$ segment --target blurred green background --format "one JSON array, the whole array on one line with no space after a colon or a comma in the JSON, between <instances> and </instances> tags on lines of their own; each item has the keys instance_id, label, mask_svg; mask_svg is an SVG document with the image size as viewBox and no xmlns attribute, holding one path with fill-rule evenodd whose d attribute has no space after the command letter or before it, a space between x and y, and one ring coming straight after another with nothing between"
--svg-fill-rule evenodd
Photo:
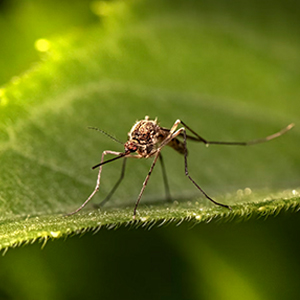
<instances>
[{"instance_id":1,"label":"blurred green background","mask_svg":"<svg viewBox=\"0 0 300 300\"><path fill-rule=\"evenodd\" d=\"M16 130L16 146L22 149L25 157L39 156L40 162L54 162L71 172L79 171L79 193L62 174L63 187L53 184L61 190L65 203L51 202L42 183L40 194L44 202L28 202L23 206L16 203L15 211L36 212L61 211L75 206L72 200L78 192L78 205L94 185L95 174L90 175L88 167L98 162L100 148L122 150L114 143L85 130L86 125L101 126L123 140L133 122L147 113L153 117L158 116L163 126L169 127L179 116L207 138L243 140L267 135L292 122L299 123L300 69L300 5L295 1L135 1L129 2L73 1L2 1L0 3L0 85L7 86L14 116L1 114L3 125L10 125L38 110L37 102L50 102L41 114L42 120L26 122L24 132ZM0 260L0 299L134 299L295 299L299 294L299 215L281 212L276 218L261 219L238 223L213 222L194 226L187 222L177 226L173 224L150 230L121 228L115 231L103 229L97 233L47 243L44 249L37 243L8 251ZM197 145L192 145L190 150L191 166L202 184L218 195L250 186L259 189L267 188L272 192L299 187L299 133L297 126L286 139L260 148L243 149L211 148L208 154L201 152L202 159L198 161ZM182 191L188 183L183 180L182 164L171 163L181 158L167 150L173 195L190 195L192 190ZM140 165L133 161L125 186L118 194L135 195L137 188L135 179L147 173L148 164ZM23 202L30 193L25 190L22 195L14 192L13 167L1 171L5 184L11 180L11 195ZM44 176L38 165L35 174L30 164L25 171L29 179L34 176L43 183ZM156 186L162 184L153 177L153 185L149 187L148 201L158 194ZM51 42L51 52L43 51L41 38ZM29 73L40 65L45 77ZM113 166L106 174L111 177L119 170L119 166ZM50 136L52 143L51 152L45 151ZM9 157L2 155L2 168ZM100 53L99 61L91 60ZM14 212L13 201L8 208ZM4 133L1 137L4 141L8 138ZM36 78L38 89L33 85Z\"/></svg>"}]
</instances>

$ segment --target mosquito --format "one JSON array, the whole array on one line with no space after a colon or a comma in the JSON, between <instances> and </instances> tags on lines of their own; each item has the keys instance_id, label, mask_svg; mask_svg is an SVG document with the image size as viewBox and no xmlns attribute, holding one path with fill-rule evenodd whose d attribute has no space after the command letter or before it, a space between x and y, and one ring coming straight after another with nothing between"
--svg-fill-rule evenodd
<instances>
[{"instance_id":1,"label":"mosquito","mask_svg":"<svg viewBox=\"0 0 300 300\"><path fill-rule=\"evenodd\" d=\"M199 135L181 120L177 119L171 129L164 128L159 125L156 119L151 121L147 115L145 119L137 121L133 126L128 134L128 139L124 146L124 152L118 152L109 150L103 151L100 163L92 167L92 169L99 168L97 180L95 188L91 194L81 206L73 212L67 215L75 214L84 208L90 201L99 189L102 170L103 165L114 161L123 158L123 162L120 177L106 198L100 203L100 207L109 200L121 182L124 177L127 158L147 158L154 157L151 167L144 181L133 210L133 219L136 219L137 208L158 159L161 165L166 196L167 200L171 200L170 192L164 163L161 151L165 146L169 146L184 156L185 174L188 178L203 195L214 204L231 210L231 206L220 203L211 198L194 180L189 174L187 157L188 155L187 144L187 140L190 140L203 143L208 146L212 144L221 145L227 145L248 146L266 142L276 138L284 134L294 127L294 123L289 125L278 132L263 138L251 140L247 142L208 141ZM91 129L95 129L107 135L117 141L114 137L99 129L91 127ZM116 157L104 161L105 156L109 154ZM183 127L178 128L179 124ZM189 131L190 135L186 133Z\"/></svg>"}]
</instances>

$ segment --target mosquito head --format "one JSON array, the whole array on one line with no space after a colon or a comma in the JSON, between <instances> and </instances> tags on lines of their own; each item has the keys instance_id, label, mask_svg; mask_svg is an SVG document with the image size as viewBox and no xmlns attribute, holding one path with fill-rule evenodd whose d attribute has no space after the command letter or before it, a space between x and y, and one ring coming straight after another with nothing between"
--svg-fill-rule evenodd
<instances>
[{"instance_id":1,"label":"mosquito head","mask_svg":"<svg viewBox=\"0 0 300 300\"><path fill-rule=\"evenodd\" d=\"M124 144L125 152L125 153L128 152L130 153L135 152L138 150L139 146L139 144L134 140L130 140L128 141Z\"/></svg>"}]
</instances>

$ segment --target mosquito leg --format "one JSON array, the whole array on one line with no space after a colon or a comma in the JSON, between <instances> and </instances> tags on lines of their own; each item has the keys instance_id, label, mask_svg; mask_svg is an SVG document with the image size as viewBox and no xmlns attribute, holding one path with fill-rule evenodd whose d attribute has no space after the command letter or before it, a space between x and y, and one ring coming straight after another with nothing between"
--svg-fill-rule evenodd
<instances>
[{"instance_id":1,"label":"mosquito leg","mask_svg":"<svg viewBox=\"0 0 300 300\"><path fill-rule=\"evenodd\" d=\"M169 134L166 138L161 144L160 146L156 151L155 157L149 171L143 184L143 186L141 190L135 205L133 213L133 219L137 218L136 217L136 211L142 196L147 184L152 172L155 165L159 156L160 156L160 152L163 147L173 139L173 137L171 136L176 135L177 137L177 134L176 134L179 130L175 132L176 129L180 123L180 122L179 118L174 124L171 129L170 128ZM169 194L169 188L167 183L167 188L168 192L165 192ZM162 161L163 170L164 169L164 165ZM165 182L168 182L165 180L164 178ZM167 177L165 176L164 176L165 178Z\"/></svg>"},{"instance_id":2,"label":"mosquito leg","mask_svg":"<svg viewBox=\"0 0 300 300\"><path fill-rule=\"evenodd\" d=\"M184 138L184 145L185 151L184 155L185 165L185 174L190 180L206 198L215 204L229 209L231 210L231 207L227 205L217 202L210 197L205 193L203 189L201 189L199 185L193 180L189 174L188 169L187 156L187 152L186 139L187 141L186 133L185 129L183 130L182 130Z\"/></svg>"},{"instance_id":3,"label":"mosquito leg","mask_svg":"<svg viewBox=\"0 0 300 300\"><path fill-rule=\"evenodd\" d=\"M98 174L96 186L94 190L84 203L77 209L74 211L66 215L67 216L69 216L75 214L85 207L88 203L93 197L99 189L100 183L101 174L102 170L102 166L101 164L99 168L99 172ZM102 163L103 163L105 155L110 154L118 156L122 154L123 153L107 150L102 153L101 162Z\"/></svg>"},{"instance_id":4,"label":"mosquito leg","mask_svg":"<svg viewBox=\"0 0 300 300\"><path fill-rule=\"evenodd\" d=\"M180 134L181 129L180 129L175 132L175 131L180 123L181 123L181 120L177 119L170 130L169 129L169 133L168 135L160 145L159 149L156 149L160 151L163 147L167 145L169 142Z\"/></svg>"},{"instance_id":5,"label":"mosquito leg","mask_svg":"<svg viewBox=\"0 0 300 300\"><path fill-rule=\"evenodd\" d=\"M163 158L161 154L161 152L159 155L162 171L164 183L166 196L166 199L169 203L172 199L170 193L170 192L167 176L165 167Z\"/></svg>"},{"instance_id":6,"label":"mosquito leg","mask_svg":"<svg viewBox=\"0 0 300 300\"><path fill-rule=\"evenodd\" d=\"M231 207L227 205L219 203L214 200L205 193L200 187L191 177L189 174L188 170L187 155L188 154L186 142L187 139L186 130L184 127L179 128L177 131L175 131L179 123L180 123L184 124L179 120L177 120L170 131L171 135L170 133L168 136L157 150L159 152L160 152L162 148L166 145L173 139L180 135L183 135L184 143L183 141L184 147L184 151L185 169L185 173L186 175L190 180L206 198L215 204L226 208L231 209Z\"/></svg>"},{"instance_id":7,"label":"mosquito leg","mask_svg":"<svg viewBox=\"0 0 300 300\"><path fill-rule=\"evenodd\" d=\"M160 150L158 150L155 155L155 157L149 171L147 176L146 177L139 195L134 208L133 213L133 219L137 218L136 217L136 211L142 196L147 184L152 172L155 165L160 154Z\"/></svg>"},{"instance_id":8,"label":"mosquito leg","mask_svg":"<svg viewBox=\"0 0 300 300\"><path fill-rule=\"evenodd\" d=\"M284 134L290 130L294 127L294 123L290 124L276 133L263 138L256 139L245 142L233 142L213 141L209 141L205 139L200 136L182 121L179 122L187 129L195 135L195 137L191 136L190 136L186 134L186 138L190 139L191 140L202 142L207 145L211 144L224 145L234 145L247 146L266 142L276 138Z\"/></svg>"},{"instance_id":9,"label":"mosquito leg","mask_svg":"<svg viewBox=\"0 0 300 300\"><path fill-rule=\"evenodd\" d=\"M189 136L190 139L197 140L204 143L205 144L209 144L209 142L205 139L200 136L193 130L182 121L179 122L187 129L194 134L197 138L191 137ZM188 137L186 133L185 134L186 139Z\"/></svg>"},{"instance_id":10,"label":"mosquito leg","mask_svg":"<svg viewBox=\"0 0 300 300\"><path fill-rule=\"evenodd\" d=\"M108 202L116 190L123 179L124 178L126 162L126 156L123 161L121 172L120 178L118 180L110 192L103 201L102 201L97 205L95 206L97 207L101 207L107 202Z\"/></svg>"}]
</instances>

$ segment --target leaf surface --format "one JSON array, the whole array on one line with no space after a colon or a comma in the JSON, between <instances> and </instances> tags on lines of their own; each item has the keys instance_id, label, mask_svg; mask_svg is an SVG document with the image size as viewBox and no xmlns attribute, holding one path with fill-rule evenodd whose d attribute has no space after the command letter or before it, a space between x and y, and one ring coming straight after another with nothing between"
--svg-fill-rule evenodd
<instances>
[{"instance_id":1,"label":"leaf surface","mask_svg":"<svg viewBox=\"0 0 300 300\"><path fill-rule=\"evenodd\" d=\"M109 14L96 26L70 32L49 40L49 48L39 63L1 89L0 116L0 225L0 247L4 248L40 239L56 238L105 226L112 228L122 225L150 226L193 219L197 222L207 222L213 219L229 220L234 218L273 215L283 209L297 210L299 206L299 132L297 128L300 88L298 83L300 74L295 62L299 63L299 47L290 20L285 31L274 32L279 25L275 21L259 31L249 20L244 22L239 15L224 10L222 23L217 21L220 13L217 8L204 7L192 2L182 8L180 2L158 2L146 13L147 4L111 2L107 7ZM104 150L123 151L123 146L87 127L92 126L101 128L124 142L131 127L137 119L143 119L145 115L158 119L163 127L171 127L178 117L207 140L244 141L272 134L292 122L296 123L296 128L284 136L269 143L248 147L211 146L207 148L202 144L189 141L189 169L192 177L215 200L232 205L232 211L214 206L206 201L185 176L183 156L166 147L163 151L173 198L173 203L165 203L162 177L159 167L155 168L138 209L138 221L132 222L132 210L152 160L133 160L128 162L124 181L110 202L102 210L93 209L91 205L76 215L68 217L63 216L81 205L93 190L96 182L97 172L89 168L98 163ZM121 162L115 162L104 167L100 191L92 202L100 202L109 192L120 175Z\"/></svg>"}]
</instances>

